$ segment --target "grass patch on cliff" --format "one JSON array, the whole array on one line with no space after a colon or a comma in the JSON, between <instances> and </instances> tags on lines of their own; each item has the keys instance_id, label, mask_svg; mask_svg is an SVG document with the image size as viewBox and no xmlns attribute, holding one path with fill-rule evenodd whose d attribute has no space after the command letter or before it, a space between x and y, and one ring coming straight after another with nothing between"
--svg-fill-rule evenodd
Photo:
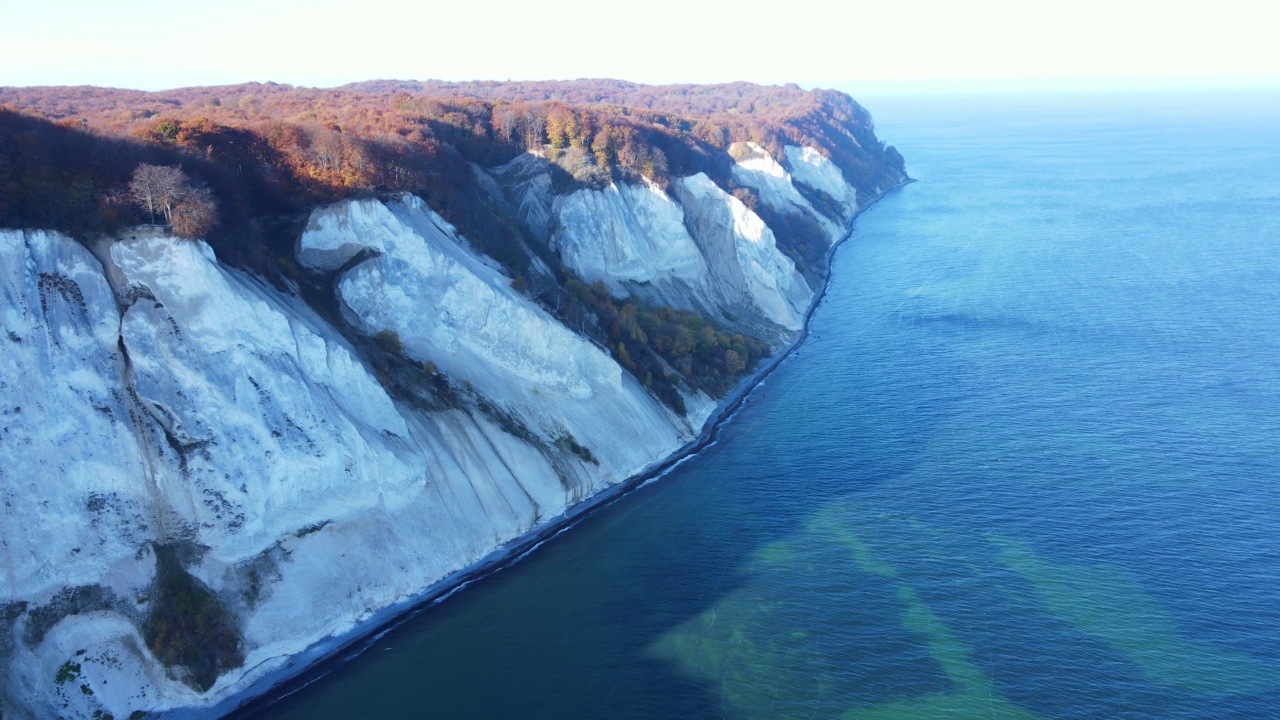
<instances>
[{"instance_id":1,"label":"grass patch on cliff","mask_svg":"<svg viewBox=\"0 0 1280 720\"><path fill-rule=\"evenodd\" d=\"M80 675L82 668L81 664L68 660L60 668L55 677L55 682L60 685L70 682L74 682Z\"/></svg>"},{"instance_id":2,"label":"grass patch on cliff","mask_svg":"<svg viewBox=\"0 0 1280 720\"><path fill-rule=\"evenodd\" d=\"M132 609L109 589L99 585L85 585L62 589L45 604L31 608L25 626L24 640L28 647L33 648L42 642L47 632L68 616L105 610L113 610L128 617Z\"/></svg>"},{"instance_id":3,"label":"grass patch on cliff","mask_svg":"<svg viewBox=\"0 0 1280 720\"><path fill-rule=\"evenodd\" d=\"M234 616L209 588L186 571L179 559L177 551L173 546L156 544L154 548L156 559L156 577L154 583L152 609L143 626L144 637L153 655L182 680L200 692L206 691L223 671L240 666L243 662L243 643Z\"/></svg>"},{"instance_id":4,"label":"grass patch on cliff","mask_svg":"<svg viewBox=\"0 0 1280 720\"><path fill-rule=\"evenodd\" d=\"M565 452L570 452L585 462L598 466L599 462L590 449L582 445L570 434L566 432L555 439L555 446Z\"/></svg>"},{"instance_id":5,"label":"grass patch on cliff","mask_svg":"<svg viewBox=\"0 0 1280 720\"><path fill-rule=\"evenodd\" d=\"M534 447L544 448L545 444L524 422L514 415L491 403L468 385L477 408L485 415L498 424L505 433L517 438Z\"/></svg>"}]
</instances>

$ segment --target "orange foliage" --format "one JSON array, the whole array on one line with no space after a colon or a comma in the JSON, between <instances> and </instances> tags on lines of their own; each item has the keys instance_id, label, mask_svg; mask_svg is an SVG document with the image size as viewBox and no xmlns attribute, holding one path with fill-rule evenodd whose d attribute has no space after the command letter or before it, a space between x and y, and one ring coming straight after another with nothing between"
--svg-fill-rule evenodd
<instances>
[{"instance_id":1,"label":"orange foliage","mask_svg":"<svg viewBox=\"0 0 1280 720\"><path fill-rule=\"evenodd\" d=\"M607 80L542 83L424 83L381 81L330 89L298 88L273 83L179 89L155 93L90 87L0 88L0 103L27 118L55 121L41 126L0 112L0 219L8 224L101 230L144 219L118 197L139 162L182 167L197 183L210 186L222 211L215 248L230 247L234 262L256 263L255 218L284 216L351 196L398 191L417 193L518 274L528 261L509 219L485 204L486 193L473 176L470 165L496 166L529 149L543 154L567 171L553 176L560 192L573 182L595 185L643 176L664 186L671 177L703 172L727 189L734 189L726 148L735 141L758 141L781 159L782 144L809 144L825 152L855 186L865 191L900 179L902 158L875 138L868 113L842 93L736 83L716 86L646 86Z\"/></svg>"}]
</instances>

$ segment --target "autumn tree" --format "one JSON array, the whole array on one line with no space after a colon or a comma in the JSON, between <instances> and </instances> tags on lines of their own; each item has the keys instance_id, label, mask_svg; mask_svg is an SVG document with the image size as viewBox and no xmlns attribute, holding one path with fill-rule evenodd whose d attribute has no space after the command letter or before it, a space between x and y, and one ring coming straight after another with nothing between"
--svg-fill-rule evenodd
<instances>
[{"instance_id":1,"label":"autumn tree","mask_svg":"<svg viewBox=\"0 0 1280 720\"><path fill-rule=\"evenodd\" d=\"M129 185L131 196L137 204L147 209L150 216L151 224L155 225L155 215L157 210L161 210L169 223L173 203L178 199L188 178L178 166L157 166L143 163L135 169Z\"/></svg>"},{"instance_id":2,"label":"autumn tree","mask_svg":"<svg viewBox=\"0 0 1280 720\"><path fill-rule=\"evenodd\" d=\"M496 136L503 142L514 142L518 135L522 120L520 110L507 104L502 104L495 107L492 116L492 125Z\"/></svg>"},{"instance_id":3,"label":"autumn tree","mask_svg":"<svg viewBox=\"0 0 1280 720\"><path fill-rule=\"evenodd\" d=\"M211 190L204 186L187 187L181 200L172 210L171 225L174 232L181 237L194 238L206 236L218 222L218 207L216 198Z\"/></svg>"},{"instance_id":4,"label":"autumn tree","mask_svg":"<svg viewBox=\"0 0 1280 720\"><path fill-rule=\"evenodd\" d=\"M616 148L611 142L613 138L613 132L611 127L607 125L597 132L592 143L592 151L595 156L597 165L606 170L611 170L616 163Z\"/></svg>"},{"instance_id":5,"label":"autumn tree","mask_svg":"<svg viewBox=\"0 0 1280 720\"><path fill-rule=\"evenodd\" d=\"M160 211L175 233L183 237L201 237L206 235L218 222L218 206L216 198L207 186L193 184L188 176L177 166L163 166L140 164L135 170L129 185L130 195L137 204L147 209L154 226L156 212Z\"/></svg>"},{"instance_id":6,"label":"autumn tree","mask_svg":"<svg viewBox=\"0 0 1280 720\"><path fill-rule=\"evenodd\" d=\"M552 107L546 118L546 130L552 149L561 150L567 148L578 130L576 120L570 110L562 106L556 106Z\"/></svg>"},{"instance_id":7,"label":"autumn tree","mask_svg":"<svg viewBox=\"0 0 1280 720\"><path fill-rule=\"evenodd\" d=\"M724 359L726 372L734 376L743 371L746 365L745 361L741 355L733 349L729 349L725 351Z\"/></svg>"}]
</instances>

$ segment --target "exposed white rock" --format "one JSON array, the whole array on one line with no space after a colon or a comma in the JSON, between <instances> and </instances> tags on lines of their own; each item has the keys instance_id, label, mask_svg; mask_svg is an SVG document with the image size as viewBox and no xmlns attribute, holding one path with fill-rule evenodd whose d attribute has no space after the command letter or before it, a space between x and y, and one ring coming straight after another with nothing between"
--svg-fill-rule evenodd
<instances>
[{"instance_id":1,"label":"exposed white rock","mask_svg":"<svg viewBox=\"0 0 1280 720\"><path fill-rule=\"evenodd\" d=\"M596 345L574 333L511 288L508 278L481 264L459 244L456 231L415 196L384 204L378 200L352 201L328 209L327 214L344 213L342 219L321 227L314 222L301 239L303 254L364 242L379 254L349 269L339 281L339 292L350 321L367 334L395 331L409 357L433 363L455 381L465 382L498 407L520 419L536 435L549 443L565 435L591 449L599 461L603 480L619 481L664 455L696 430L661 406ZM627 443L611 442L618 437L628 437Z\"/></svg>"},{"instance_id":2,"label":"exposed white rock","mask_svg":"<svg viewBox=\"0 0 1280 720\"><path fill-rule=\"evenodd\" d=\"M764 202L779 210L794 209L810 210L810 205L794 186L791 176L768 152L765 148L754 142L738 142L729 147L729 154L735 161L732 171L738 181L756 189Z\"/></svg>"},{"instance_id":3,"label":"exposed white rock","mask_svg":"<svg viewBox=\"0 0 1280 720\"><path fill-rule=\"evenodd\" d=\"M193 446L184 456L185 473L158 473L157 484L179 522L202 528L215 558L240 559L275 541L282 530L354 511L372 487L394 498L423 480L422 460L398 452L407 442L408 427L380 386L335 337L294 303L287 303L257 282L218 265L206 244L162 239L116 242L111 256L133 286L145 289L156 301L143 298L128 308L121 323L121 337L130 357L134 392L151 417L179 446ZM199 492L198 503L188 497Z\"/></svg>"},{"instance_id":4,"label":"exposed white rock","mask_svg":"<svg viewBox=\"0 0 1280 720\"><path fill-rule=\"evenodd\" d=\"M520 155L502 166L487 171L490 176L500 179L507 191L503 194L515 218L525 223L537 238L545 242L549 239L554 228L555 219L553 207L555 200L551 179L552 164L540 155L529 152Z\"/></svg>"},{"instance_id":5,"label":"exposed white rock","mask_svg":"<svg viewBox=\"0 0 1280 720\"><path fill-rule=\"evenodd\" d=\"M343 336L301 301L218 262L207 245L143 232L95 254L58 233L0 231L0 286L3 292L0 383L0 607L26 607L0 628L0 711L9 719L209 707L244 690L315 643L341 636L599 491L660 461L696 435L716 405L707 395L687 396L684 418L663 407L602 350L511 289L511 279L422 201L351 200L314 212L297 249L300 263L325 272L347 267L336 285L344 316L363 335L394 331L408 357L434 363L462 391L459 405L426 413L394 399ZM552 200L546 161L524 155L498 174L503 184L483 183L543 231L569 267L614 289L788 331L798 330L813 293L757 215L702 174L673 181L670 194L654 185L616 185ZM193 549L183 567L227 602L244 641L245 662L205 692L195 691L153 658L139 629L149 613L157 546L177 542ZM854 196L825 159L787 151L794 178L768 156L744 160L735 172L778 211L814 212L791 181L808 183L849 204ZM84 588L83 603L69 613L68 588ZM77 667L74 686L65 679L68 662Z\"/></svg>"},{"instance_id":6,"label":"exposed white rock","mask_svg":"<svg viewBox=\"0 0 1280 720\"><path fill-rule=\"evenodd\" d=\"M205 244L155 236L116 242L107 255L122 293L113 296L99 261L78 243L53 233L0 231L0 273L5 337L0 337L0 433L6 453L0 472L0 605L27 603L13 624L0 625L0 709L6 717L88 717L98 710L123 718L138 710L209 706L244 689L314 643L342 635L611 483L624 479L674 451L699 428L715 404L704 395L688 398L689 420L662 408L600 350L568 331L507 287L507 279L470 254L440 218L412 201L396 204L348 202L343 213L321 212L310 236L309 257L322 266L341 265L365 247L380 253L343 282L353 298L374 296L362 283L378 283L402 318L404 335L446 366L431 325L415 316L444 316L477 394L507 415L495 418L463 409L423 413L398 406L338 333L300 302L219 263ZM245 662L202 694L176 679L151 656L137 628L151 610L146 600L155 571L152 542L208 547L187 564L188 571L230 603L244 640ZM595 464L555 446L562 435L591 448ZM76 586L90 593L75 615L60 597ZM510 418L531 430L534 440L509 433ZM334 239L331 229L360 227L361 233ZM75 683L58 676L75 665Z\"/></svg>"},{"instance_id":7,"label":"exposed white rock","mask_svg":"<svg viewBox=\"0 0 1280 720\"><path fill-rule=\"evenodd\" d=\"M734 179L741 184L756 190L762 202L777 212L803 214L809 216L823 228L832 243L839 241L846 232L843 222L838 222L821 214L811 204L796 188L791 175L761 146L753 142L743 142L732 145L729 151L735 162L732 171Z\"/></svg>"},{"instance_id":8,"label":"exposed white rock","mask_svg":"<svg viewBox=\"0 0 1280 720\"><path fill-rule=\"evenodd\" d=\"M54 233L0 230L0 278L4 337L0 337L0 446L4 449L0 476L0 598L31 598L54 593L61 588L102 582L105 568L117 575L117 591L126 594L137 579L132 560L140 541L150 536L153 520L146 507L150 472L141 444L130 428L130 404L119 381L123 367L117 347L119 320L115 301L96 259L82 246ZM150 577L144 569L140 583Z\"/></svg>"},{"instance_id":9,"label":"exposed white rock","mask_svg":"<svg viewBox=\"0 0 1280 720\"><path fill-rule=\"evenodd\" d=\"M555 238L555 246L567 265L587 282L602 281L615 296L625 296L635 291L668 297L681 307L693 307L692 297L706 297L707 266L697 245L684 226L684 211L668 194L655 184L646 181L643 185L611 184L602 190L582 189L560 199L557 206L560 229ZM647 291L637 285L656 284L663 287Z\"/></svg>"},{"instance_id":10,"label":"exposed white rock","mask_svg":"<svg viewBox=\"0 0 1280 720\"><path fill-rule=\"evenodd\" d=\"M590 398L596 385L620 385L620 368L588 342L538 312L532 304L510 289L510 280L480 262L459 245L455 230L416 197L388 205L376 200L349 201L324 209L321 221L313 221L301 238L301 257L305 265L332 248L355 247L376 251L376 255L345 272L337 287L349 320L369 336L385 330L396 332L407 354L418 359L433 361L450 376L476 384L484 391L507 392L510 381L553 394L583 399Z\"/></svg>"},{"instance_id":11,"label":"exposed white rock","mask_svg":"<svg viewBox=\"0 0 1280 720\"><path fill-rule=\"evenodd\" d=\"M776 325L789 332L799 329L812 292L791 261L777 248L774 236L756 214L701 174L672 182L672 196L654 184L637 185L613 184L602 190L579 190L557 202L559 228L554 243L564 263L588 280L600 280L617 296L635 294L649 302L727 314L758 326ZM788 212L810 212L796 205L790 205ZM791 192L807 207L803 197L791 186Z\"/></svg>"},{"instance_id":12,"label":"exposed white rock","mask_svg":"<svg viewBox=\"0 0 1280 720\"><path fill-rule=\"evenodd\" d=\"M141 650L146 644L134 624L118 613L109 611L91 611L69 616L48 632L35 654L20 645L7 684L31 695L12 699L33 701L29 707L5 706L5 717L32 718L94 718L105 712L116 718L127 718L136 710L160 706L199 703L198 693L169 679L163 666Z\"/></svg>"},{"instance_id":13,"label":"exposed white rock","mask_svg":"<svg viewBox=\"0 0 1280 720\"><path fill-rule=\"evenodd\" d=\"M832 197L842 206L846 220L852 217L858 209L857 191L846 182L840 169L819 151L811 147L787 146L784 150L795 181L821 191Z\"/></svg>"},{"instance_id":14,"label":"exposed white rock","mask_svg":"<svg viewBox=\"0 0 1280 720\"><path fill-rule=\"evenodd\" d=\"M101 586L102 608L90 607L118 619L124 610L141 618L154 566L149 543L182 540L211 548L191 571L216 590L230 570L309 524L367 515L372 508L397 507L419 496L428 471L424 456L413 451L406 422L373 378L337 337L299 304L234 271L219 267L205 244L158 237L118 242L110 254L128 283L122 317L96 260L78 244L56 234L1 232L0 274L6 284L5 326L12 339L1 355L7 378L48 378L42 382L5 382L1 403L24 408L5 429L27 452L9 454L0 484L9 517L0 530L5 600L46 606L66 587ZM83 682L93 687L119 671L154 676L142 644L102 628L82 613L54 625L43 639L19 632L11 672L33 667L55 670L36 678L11 675L4 685L30 689L34 708L57 697L56 669L77 657L64 652L69 642L92 655L110 654L113 663L85 663ZM113 714L206 700L159 674L144 700L92 696ZM280 586L310 584L304 573L285 567ZM388 572L390 599L413 590ZM323 613L332 623L350 625L353 617L332 607ZM279 625L306 628L296 608ZM249 648L251 657L278 655L279 648ZM317 639L292 635L290 646Z\"/></svg>"},{"instance_id":15,"label":"exposed white rock","mask_svg":"<svg viewBox=\"0 0 1280 720\"><path fill-rule=\"evenodd\" d=\"M779 251L772 232L759 217L736 198L728 194L702 173L678 180L674 185L679 199L687 214L687 223L707 262L713 287L728 310L747 309L788 330L799 330L813 293L792 261Z\"/></svg>"}]
</instances>

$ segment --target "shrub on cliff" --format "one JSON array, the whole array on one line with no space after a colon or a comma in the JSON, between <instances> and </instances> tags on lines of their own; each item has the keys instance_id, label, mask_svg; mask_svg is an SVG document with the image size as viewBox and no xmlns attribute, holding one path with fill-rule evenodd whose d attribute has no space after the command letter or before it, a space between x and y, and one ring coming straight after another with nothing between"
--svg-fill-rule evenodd
<instances>
[{"instance_id":1,"label":"shrub on cliff","mask_svg":"<svg viewBox=\"0 0 1280 720\"><path fill-rule=\"evenodd\" d=\"M192 687L201 692L210 688L222 672L240 666L243 662L243 643L234 617L221 601L200 581L188 573L179 560L177 549L173 546L156 544L154 548L156 560L156 573L152 595L150 612L143 626L144 638L153 655L169 668L177 670L180 677Z\"/></svg>"},{"instance_id":2,"label":"shrub on cliff","mask_svg":"<svg viewBox=\"0 0 1280 720\"><path fill-rule=\"evenodd\" d=\"M746 370L753 367L768 354L767 345L755 338L730 333L695 313L664 306L648 309L631 300L618 300L599 282L589 286L576 279L568 279L564 286L565 299L559 305L559 315L572 326L579 327L609 351L613 357L668 407L683 414L685 407L678 388L681 383L694 392L701 390L714 397L720 397L732 387Z\"/></svg>"},{"instance_id":3,"label":"shrub on cliff","mask_svg":"<svg viewBox=\"0 0 1280 720\"><path fill-rule=\"evenodd\" d=\"M384 329L377 332L374 336L375 342L385 351L393 355L403 355L403 345L400 336L395 330L388 329Z\"/></svg>"}]
</instances>

